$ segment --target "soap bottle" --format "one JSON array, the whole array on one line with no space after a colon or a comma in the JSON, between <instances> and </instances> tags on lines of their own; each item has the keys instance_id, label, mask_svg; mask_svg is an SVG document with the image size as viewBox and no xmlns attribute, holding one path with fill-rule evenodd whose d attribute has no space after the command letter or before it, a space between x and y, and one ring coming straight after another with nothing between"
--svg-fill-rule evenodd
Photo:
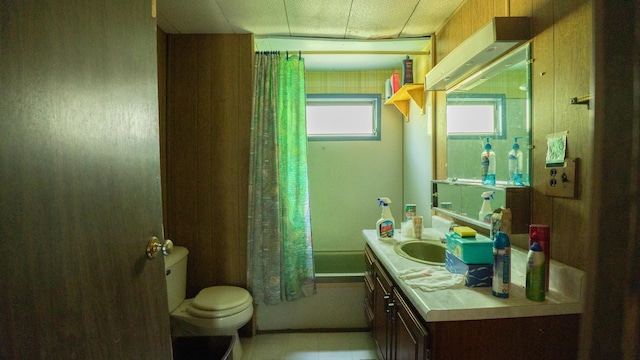
<instances>
[{"instance_id":1,"label":"soap bottle","mask_svg":"<svg viewBox=\"0 0 640 360\"><path fill-rule=\"evenodd\" d=\"M377 235L379 240L390 240L394 238L395 225L395 221L391 213L389 206L391 202L390 198L383 197L378 198L379 204L382 208L381 218L377 221L376 225Z\"/></svg>"},{"instance_id":2,"label":"soap bottle","mask_svg":"<svg viewBox=\"0 0 640 360\"><path fill-rule=\"evenodd\" d=\"M511 276L511 264L510 243L508 235L503 232L498 231L493 242L493 254L494 260L493 264L492 295L501 298L509 298L509 287Z\"/></svg>"},{"instance_id":3,"label":"soap bottle","mask_svg":"<svg viewBox=\"0 0 640 360\"><path fill-rule=\"evenodd\" d=\"M524 186L523 179L523 154L517 141L518 137L514 137L514 143L511 150L508 155L509 182L510 183L515 185Z\"/></svg>"},{"instance_id":4,"label":"soap bottle","mask_svg":"<svg viewBox=\"0 0 640 360\"><path fill-rule=\"evenodd\" d=\"M526 274L526 297L531 300L540 302L545 300L545 282L546 276L545 255L542 248L538 242L534 242L531 246L527 257Z\"/></svg>"},{"instance_id":5,"label":"soap bottle","mask_svg":"<svg viewBox=\"0 0 640 360\"><path fill-rule=\"evenodd\" d=\"M482 181L483 185L488 185L492 186L496 184L495 173L496 175L496 156L489 141L489 137L486 137L486 144L484 145L484 149L481 154L481 169Z\"/></svg>"},{"instance_id":6,"label":"soap bottle","mask_svg":"<svg viewBox=\"0 0 640 360\"><path fill-rule=\"evenodd\" d=\"M486 191L481 194L483 201L481 208L478 215L478 220L487 224L491 224L492 210L491 206L491 202L490 202L493 198L494 191Z\"/></svg>"}]
</instances>

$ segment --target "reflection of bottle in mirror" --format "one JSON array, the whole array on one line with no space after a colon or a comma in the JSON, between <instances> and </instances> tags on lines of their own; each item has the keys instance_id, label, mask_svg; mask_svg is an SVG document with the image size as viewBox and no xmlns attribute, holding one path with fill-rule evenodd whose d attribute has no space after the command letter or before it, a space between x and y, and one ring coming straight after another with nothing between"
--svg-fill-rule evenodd
<instances>
[{"instance_id":1,"label":"reflection of bottle in mirror","mask_svg":"<svg viewBox=\"0 0 640 360\"><path fill-rule=\"evenodd\" d=\"M524 185L522 171L523 173L523 154L517 141L518 137L514 137L514 143L511 150L508 155L509 175L509 183L520 186Z\"/></svg>"},{"instance_id":2,"label":"reflection of bottle in mirror","mask_svg":"<svg viewBox=\"0 0 640 360\"><path fill-rule=\"evenodd\" d=\"M481 154L481 175L483 185L495 185L496 163L496 156L494 151L492 151L492 147L489 142L489 138L487 136L483 151Z\"/></svg>"}]
</instances>

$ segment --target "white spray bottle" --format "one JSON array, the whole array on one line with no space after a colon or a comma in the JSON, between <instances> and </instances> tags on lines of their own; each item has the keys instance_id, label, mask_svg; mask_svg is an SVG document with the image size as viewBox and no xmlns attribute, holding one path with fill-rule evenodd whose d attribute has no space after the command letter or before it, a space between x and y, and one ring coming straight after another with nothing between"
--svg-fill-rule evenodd
<instances>
[{"instance_id":1,"label":"white spray bottle","mask_svg":"<svg viewBox=\"0 0 640 360\"><path fill-rule=\"evenodd\" d=\"M377 235L379 240L390 240L394 238L395 226L395 221L391 213L389 206L391 202L390 198L384 197L378 198L379 204L382 208L381 218L377 221L376 225Z\"/></svg>"},{"instance_id":2,"label":"white spray bottle","mask_svg":"<svg viewBox=\"0 0 640 360\"><path fill-rule=\"evenodd\" d=\"M481 194L483 201L481 209L479 212L478 219L480 221L491 225L491 218L492 214L491 201L493 199L494 191L486 191Z\"/></svg>"}]
</instances>

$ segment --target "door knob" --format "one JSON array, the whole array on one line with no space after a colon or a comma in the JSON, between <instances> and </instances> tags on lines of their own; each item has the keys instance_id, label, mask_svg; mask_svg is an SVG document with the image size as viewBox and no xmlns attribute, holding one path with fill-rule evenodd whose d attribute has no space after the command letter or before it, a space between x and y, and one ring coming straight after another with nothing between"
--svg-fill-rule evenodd
<instances>
[{"instance_id":1,"label":"door knob","mask_svg":"<svg viewBox=\"0 0 640 360\"><path fill-rule=\"evenodd\" d=\"M154 258L158 253L160 253L165 256L169 255L173 248L173 242L167 238L162 244L156 236L153 236L149 241L147 245L147 251L146 249L147 257L150 259Z\"/></svg>"}]
</instances>

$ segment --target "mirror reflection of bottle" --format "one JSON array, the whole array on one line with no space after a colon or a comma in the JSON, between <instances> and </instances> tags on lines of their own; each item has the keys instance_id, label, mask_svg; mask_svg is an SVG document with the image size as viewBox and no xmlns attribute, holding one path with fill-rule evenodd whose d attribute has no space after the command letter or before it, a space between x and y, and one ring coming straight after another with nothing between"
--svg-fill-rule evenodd
<instances>
[{"instance_id":1,"label":"mirror reflection of bottle","mask_svg":"<svg viewBox=\"0 0 640 360\"><path fill-rule=\"evenodd\" d=\"M481 176L483 185L495 185L496 163L496 156L489 141L489 139L487 136L483 151L481 154Z\"/></svg>"},{"instance_id":2,"label":"mirror reflection of bottle","mask_svg":"<svg viewBox=\"0 0 640 360\"><path fill-rule=\"evenodd\" d=\"M512 146L512 150L509 152L508 157L509 181L510 184L517 185L521 186L524 185L523 178L523 154L517 141L518 137L516 137Z\"/></svg>"}]
</instances>

